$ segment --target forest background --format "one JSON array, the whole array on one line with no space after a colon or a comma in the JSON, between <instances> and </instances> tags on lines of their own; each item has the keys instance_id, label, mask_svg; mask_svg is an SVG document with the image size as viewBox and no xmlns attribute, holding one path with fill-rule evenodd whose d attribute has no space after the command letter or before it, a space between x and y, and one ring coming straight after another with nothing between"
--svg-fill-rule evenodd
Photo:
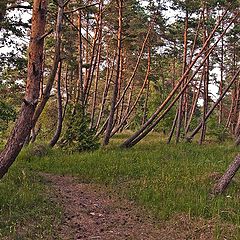
<instances>
[{"instance_id":1,"label":"forest background","mask_svg":"<svg viewBox=\"0 0 240 240\"><path fill-rule=\"evenodd\" d=\"M119 144L123 148L130 148L144 139L149 133L160 135L163 141L179 143L196 141L200 144L218 142L235 145L240 145L240 125L239 32L239 1L176 1L139 1L135 0L99 1L70 1L54 0L47 3L43 0L29 1L3 0L0 7L1 49L13 49L9 52L1 51L0 80L0 130L2 149L0 156L0 176L4 176L23 147L36 143L42 148L55 146L71 153L96 150L101 146L106 146L115 135L124 132L126 138ZM33 17L26 22L24 16L33 10ZM236 164L233 173L238 169L240 160Z\"/></svg>"}]
</instances>

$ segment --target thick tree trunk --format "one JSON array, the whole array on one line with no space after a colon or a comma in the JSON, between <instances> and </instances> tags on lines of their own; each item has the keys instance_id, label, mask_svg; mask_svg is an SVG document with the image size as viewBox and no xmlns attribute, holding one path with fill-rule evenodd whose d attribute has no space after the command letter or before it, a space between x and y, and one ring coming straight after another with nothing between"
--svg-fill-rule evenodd
<instances>
[{"instance_id":1,"label":"thick tree trunk","mask_svg":"<svg viewBox=\"0 0 240 240\"><path fill-rule=\"evenodd\" d=\"M28 71L26 91L22 106L20 112L10 136L4 149L0 155L0 178L2 178L7 172L9 168L15 160L22 148L26 138L29 134L31 130L32 126L32 119L39 96L40 84L41 79L42 75L43 53L44 37L42 37L45 32L46 17L47 7L47 0L35 0L33 6L32 22L30 42L29 48L28 59Z\"/></svg>"},{"instance_id":2,"label":"thick tree trunk","mask_svg":"<svg viewBox=\"0 0 240 240\"><path fill-rule=\"evenodd\" d=\"M226 189L230 183L233 178L240 167L240 155L238 155L235 159L230 165L226 172L225 173L215 185L213 188L211 193L215 195L217 195L223 193Z\"/></svg>"},{"instance_id":3,"label":"thick tree trunk","mask_svg":"<svg viewBox=\"0 0 240 240\"><path fill-rule=\"evenodd\" d=\"M63 10L64 12L63 5L63 0L59 0L58 3L59 4L58 11L56 27L55 40L55 51L54 55L53 66L50 74L45 88L43 94L43 96L40 103L38 105L34 114L33 119L33 127L34 127L44 108L50 96L51 90L57 73L59 60L60 60L60 56L61 38L62 27L63 17Z\"/></svg>"}]
</instances>

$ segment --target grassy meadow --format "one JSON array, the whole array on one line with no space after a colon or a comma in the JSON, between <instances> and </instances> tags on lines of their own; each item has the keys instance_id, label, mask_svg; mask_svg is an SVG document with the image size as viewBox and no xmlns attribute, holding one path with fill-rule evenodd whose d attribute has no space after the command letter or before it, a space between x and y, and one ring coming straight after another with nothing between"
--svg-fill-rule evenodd
<instances>
[{"instance_id":1,"label":"grassy meadow","mask_svg":"<svg viewBox=\"0 0 240 240\"><path fill-rule=\"evenodd\" d=\"M238 231L240 224L240 179L238 174L225 194L213 199L209 197L209 191L216 180L227 167L240 150L231 143L213 143L209 142L201 146L195 143L166 144L158 134L152 134L131 149L119 149L119 145L128 135L118 134L108 147L91 152L69 154L59 149L48 150L47 154L41 157L31 154L31 149L25 149L21 154L7 176L0 182L0 202L1 206L0 235L1 239L9 233L14 239L30 239L34 236L40 237L42 235L51 237L53 222L58 223L61 217L61 209L54 206L48 199L49 190L44 184L43 180L38 176L38 172L78 176L79 181L103 184L114 190L121 196L134 201L148 211L160 221L166 221L178 214L186 214L191 218L199 217L206 219L213 219L220 224L235 224L237 230L236 239L240 239L240 230ZM40 226L28 233L24 231L23 238L16 237L17 228L23 228L27 221L36 222ZM216 229L216 239L220 239L221 231Z\"/></svg>"}]
</instances>

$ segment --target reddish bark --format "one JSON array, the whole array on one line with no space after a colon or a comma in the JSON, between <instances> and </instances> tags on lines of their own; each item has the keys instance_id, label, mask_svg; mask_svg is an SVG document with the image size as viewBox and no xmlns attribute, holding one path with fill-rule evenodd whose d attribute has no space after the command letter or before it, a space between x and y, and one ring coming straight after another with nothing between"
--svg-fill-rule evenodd
<instances>
[{"instance_id":1,"label":"reddish bark","mask_svg":"<svg viewBox=\"0 0 240 240\"><path fill-rule=\"evenodd\" d=\"M32 126L32 119L36 106L39 96L40 87L40 83L42 76L43 52L44 39L43 37L45 30L46 19L47 5L47 0L35 0L33 4L32 24L30 41L28 57L28 70L26 90L24 99L21 108L20 112L10 136L4 149L0 155L0 178L2 178L7 172L9 168L15 160L22 148L26 138L29 134L31 130Z\"/></svg>"},{"instance_id":2,"label":"reddish bark","mask_svg":"<svg viewBox=\"0 0 240 240\"><path fill-rule=\"evenodd\" d=\"M217 195L218 195L224 192L230 183L233 178L240 167L240 155L238 155L235 159L230 165L226 172L225 173L215 185L212 190L212 194Z\"/></svg>"},{"instance_id":3,"label":"reddish bark","mask_svg":"<svg viewBox=\"0 0 240 240\"><path fill-rule=\"evenodd\" d=\"M218 38L209 50L206 56L199 65L194 73L190 79L188 79L185 85L180 91L175 98L169 105L163 113L158 117L159 113L163 110L172 98L188 75L190 71L196 62L202 54L206 49L211 39L218 28L227 12L227 10L219 20L210 34L208 38L199 52L195 58L190 64L188 68L168 96L164 101L149 119L143 126L142 128L135 133L129 138L120 146L125 147L129 147L133 146L146 136L160 121L168 112L178 99L185 90L196 74L200 69L201 67L206 61L208 57L229 28L238 16L238 12L232 19L224 31Z\"/></svg>"}]
</instances>

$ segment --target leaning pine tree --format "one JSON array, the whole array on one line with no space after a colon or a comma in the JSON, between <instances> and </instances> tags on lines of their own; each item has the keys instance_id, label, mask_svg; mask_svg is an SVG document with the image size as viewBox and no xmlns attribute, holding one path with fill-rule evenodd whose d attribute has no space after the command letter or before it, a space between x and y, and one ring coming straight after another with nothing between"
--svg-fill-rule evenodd
<instances>
[{"instance_id":1,"label":"leaning pine tree","mask_svg":"<svg viewBox=\"0 0 240 240\"><path fill-rule=\"evenodd\" d=\"M31 35L29 47L28 60L28 71L26 89L25 95L23 101L20 112L10 136L4 149L0 154L0 178L2 178L7 172L9 168L15 160L22 148L26 138L29 134L32 126L32 119L37 103L39 95L40 82L42 75L43 52L44 42L44 37L46 21L47 5L47 0L34 0L33 7L32 18Z\"/></svg>"}]
</instances>

